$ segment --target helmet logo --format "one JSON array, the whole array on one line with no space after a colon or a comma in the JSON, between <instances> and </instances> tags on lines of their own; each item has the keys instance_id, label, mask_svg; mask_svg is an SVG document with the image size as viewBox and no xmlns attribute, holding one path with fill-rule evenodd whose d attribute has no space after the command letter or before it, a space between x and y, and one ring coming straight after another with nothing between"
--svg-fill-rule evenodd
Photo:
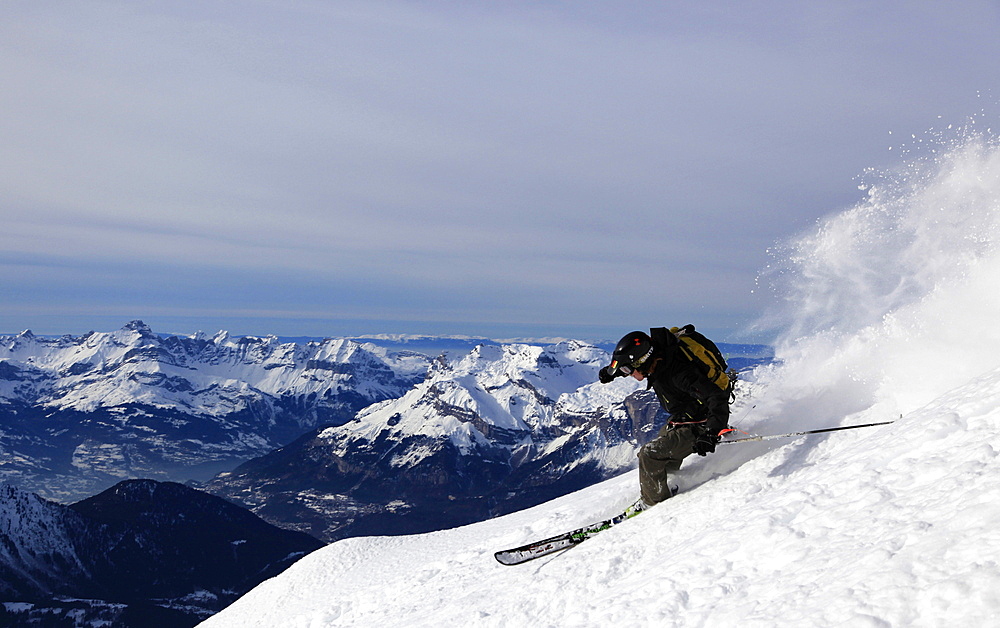
<instances>
[{"instance_id":1,"label":"helmet logo","mask_svg":"<svg viewBox=\"0 0 1000 628\"><path fill-rule=\"evenodd\" d=\"M642 356L638 358L633 362L633 366L637 368L646 362L647 359L651 356L653 352L653 348L651 346L650 349Z\"/></svg>"}]
</instances>

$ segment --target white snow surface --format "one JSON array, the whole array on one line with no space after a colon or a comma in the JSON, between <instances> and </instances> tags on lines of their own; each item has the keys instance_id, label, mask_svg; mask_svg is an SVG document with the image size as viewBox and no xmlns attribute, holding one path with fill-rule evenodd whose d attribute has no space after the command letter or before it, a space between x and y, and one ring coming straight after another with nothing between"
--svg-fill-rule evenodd
<instances>
[{"instance_id":1,"label":"white snow surface","mask_svg":"<svg viewBox=\"0 0 1000 628\"><path fill-rule=\"evenodd\" d=\"M714 455L686 460L678 496L562 554L511 568L496 563L492 553L615 515L638 494L635 471L534 508L478 524L416 536L345 539L313 553L202 624L209 628L261 626L309 627L342 626L828 626L875 627L1000 626L1000 249L1000 151L994 139L965 130L898 172L880 174L868 189L868 198L790 244L786 259L778 260L787 334L778 347L781 363L756 371L750 392L732 418L743 431L766 434L896 419L891 425L748 444L721 445Z\"/></svg>"}]
</instances>

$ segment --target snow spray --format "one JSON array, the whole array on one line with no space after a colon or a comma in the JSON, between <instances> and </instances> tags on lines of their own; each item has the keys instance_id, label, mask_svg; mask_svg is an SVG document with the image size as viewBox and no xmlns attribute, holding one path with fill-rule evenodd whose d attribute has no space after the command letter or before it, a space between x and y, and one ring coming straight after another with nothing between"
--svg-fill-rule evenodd
<instances>
[{"instance_id":1,"label":"snow spray","mask_svg":"<svg viewBox=\"0 0 1000 628\"><path fill-rule=\"evenodd\" d=\"M976 376L1000 365L1000 143L993 130L974 118L967 126L929 133L904 151L906 162L890 172L867 171L860 179L865 198L855 206L821 221L814 229L773 250L774 264L761 278L772 286L778 304L764 323L780 332L776 348L777 365L758 373L756 423L766 423L769 428L798 428L852 421L892 418L916 409Z\"/></svg>"}]
</instances>

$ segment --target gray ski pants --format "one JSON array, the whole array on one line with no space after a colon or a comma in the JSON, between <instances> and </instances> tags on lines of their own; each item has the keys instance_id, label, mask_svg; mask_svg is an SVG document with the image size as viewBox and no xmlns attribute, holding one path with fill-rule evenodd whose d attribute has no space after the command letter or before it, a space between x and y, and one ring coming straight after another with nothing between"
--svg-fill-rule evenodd
<instances>
[{"instance_id":1,"label":"gray ski pants","mask_svg":"<svg viewBox=\"0 0 1000 628\"><path fill-rule=\"evenodd\" d=\"M640 448L638 455L641 497L648 504L655 504L672 496L668 477L679 470L683 459L692 454L695 440L696 428L689 426L673 427L667 424L659 432L657 437Z\"/></svg>"}]
</instances>

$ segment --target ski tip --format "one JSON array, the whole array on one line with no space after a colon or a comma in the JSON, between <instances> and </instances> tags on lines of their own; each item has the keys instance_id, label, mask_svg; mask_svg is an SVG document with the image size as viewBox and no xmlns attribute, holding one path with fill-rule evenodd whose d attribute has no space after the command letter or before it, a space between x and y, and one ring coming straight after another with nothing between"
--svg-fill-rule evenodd
<instances>
[{"instance_id":1,"label":"ski tip","mask_svg":"<svg viewBox=\"0 0 1000 628\"><path fill-rule=\"evenodd\" d=\"M504 550L502 551L498 551L494 553L494 557L500 564L509 565L510 563L510 554L509 550Z\"/></svg>"},{"instance_id":2,"label":"ski tip","mask_svg":"<svg viewBox=\"0 0 1000 628\"><path fill-rule=\"evenodd\" d=\"M494 557L501 565L510 566L518 565L546 554L542 553L537 554L529 552L519 551L504 550L494 553Z\"/></svg>"},{"instance_id":3,"label":"ski tip","mask_svg":"<svg viewBox=\"0 0 1000 628\"><path fill-rule=\"evenodd\" d=\"M573 538L573 533L567 533L555 537L532 543L516 548L498 551L494 555L495 559L501 564L509 566L516 565L561 551L579 542L580 541Z\"/></svg>"}]
</instances>

